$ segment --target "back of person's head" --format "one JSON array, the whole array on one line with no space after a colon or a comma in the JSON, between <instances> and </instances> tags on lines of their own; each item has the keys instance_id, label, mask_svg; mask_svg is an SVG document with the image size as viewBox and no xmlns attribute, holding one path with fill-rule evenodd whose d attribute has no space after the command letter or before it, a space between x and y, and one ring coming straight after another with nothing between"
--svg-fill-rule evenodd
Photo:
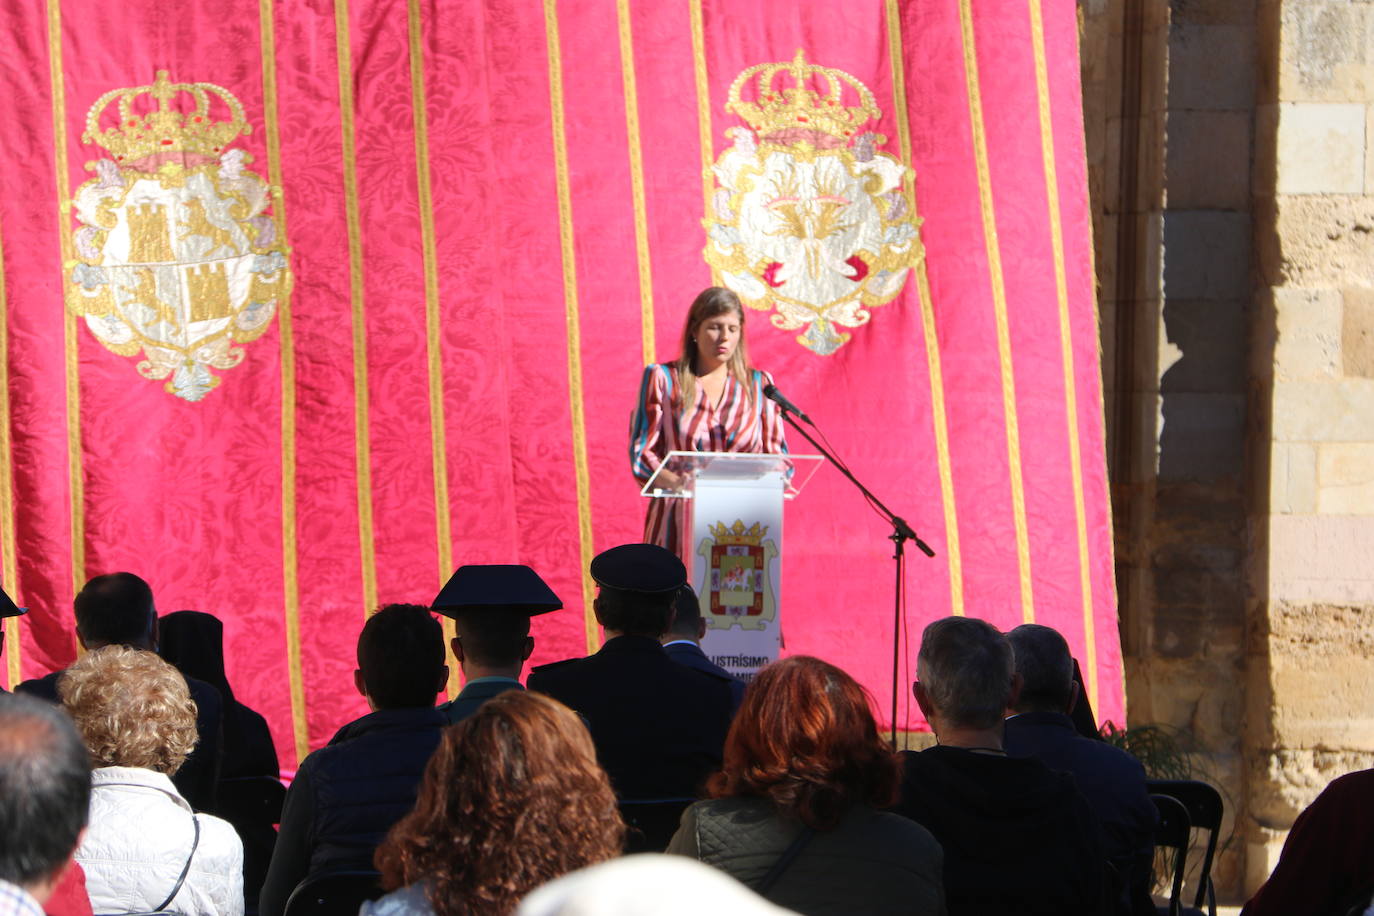
<instances>
[{"instance_id":1,"label":"back of person's head","mask_svg":"<svg viewBox=\"0 0 1374 916\"><path fill-rule=\"evenodd\" d=\"M609 781L597 762L590 736L580 718L557 701L534 692L508 691L484 703L474 714L446 731L425 772L414 810L397 824L376 853L376 862L388 889L426 881L436 916L472 913L508 913L529 890L570 871L620 855L625 831Z\"/></svg>"},{"instance_id":2,"label":"back of person's head","mask_svg":"<svg viewBox=\"0 0 1374 916\"><path fill-rule=\"evenodd\" d=\"M837 667L813 657L795 656L765 666L751 683L727 736L722 770L707 784L713 797L748 796L768 798L780 813L793 815L816 830L835 828L849 807L860 802L883 808L894 803L900 772L894 754L880 738L867 693L852 677Z\"/></svg>"},{"instance_id":3,"label":"back of person's head","mask_svg":"<svg viewBox=\"0 0 1374 916\"><path fill-rule=\"evenodd\" d=\"M455 627L466 661L485 668L506 668L520 666L526 656L525 650L530 631L530 616L500 607L465 609L455 616Z\"/></svg>"},{"instance_id":4,"label":"back of person's head","mask_svg":"<svg viewBox=\"0 0 1374 916\"><path fill-rule=\"evenodd\" d=\"M1067 713L1074 697L1073 660L1067 643L1061 634L1049 627L1036 624L1025 624L1012 629L1006 636L1013 649L1015 669L1022 679L1021 691L1014 708L1019 712L1037 711Z\"/></svg>"},{"instance_id":5,"label":"back of person's head","mask_svg":"<svg viewBox=\"0 0 1374 916\"><path fill-rule=\"evenodd\" d=\"M367 620L359 637L357 651L359 670L368 697L377 709L432 706L444 676L444 646L441 626L425 606L392 603L380 609Z\"/></svg>"},{"instance_id":6,"label":"back of person's head","mask_svg":"<svg viewBox=\"0 0 1374 916\"><path fill-rule=\"evenodd\" d=\"M87 653L64 672L57 684L60 700L74 721L95 766L140 767L173 776L197 742L196 709L183 676L176 669L152 652L119 645L110 645Z\"/></svg>"},{"instance_id":7,"label":"back of person's head","mask_svg":"<svg viewBox=\"0 0 1374 916\"><path fill-rule=\"evenodd\" d=\"M667 631L673 614L675 591L655 594L625 591L603 587L596 598L596 616L605 628L626 635L659 638Z\"/></svg>"},{"instance_id":8,"label":"back of person's head","mask_svg":"<svg viewBox=\"0 0 1374 916\"><path fill-rule=\"evenodd\" d=\"M702 912L728 914L732 916L782 916L795 912L777 907L719 869L680 855L646 853L628 856L580 870L551 882L525 898L515 916L700 916Z\"/></svg>"},{"instance_id":9,"label":"back of person's head","mask_svg":"<svg viewBox=\"0 0 1374 916\"><path fill-rule=\"evenodd\" d=\"M77 632L86 648L95 648L110 644L126 645L141 648L152 648L154 628L156 618L152 592L147 583L132 573L119 572L91 578L73 600Z\"/></svg>"},{"instance_id":10,"label":"back of person's head","mask_svg":"<svg viewBox=\"0 0 1374 916\"><path fill-rule=\"evenodd\" d=\"M0 692L0 838L0 880L24 887L46 881L65 863L76 845L87 820L90 791L90 763L85 747L68 717L57 706L29 697Z\"/></svg>"},{"instance_id":11,"label":"back of person's head","mask_svg":"<svg viewBox=\"0 0 1374 916\"><path fill-rule=\"evenodd\" d=\"M1012 693L1013 667L1013 651L1005 636L986 621L965 617L948 617L929 624L924 630L918 655L918 678L935 712L951 725L969 728L992 728L1002 721Z\"/></svg>"},{"instance_id":12,"label":"back of person's head","mask_svg":"<svg viewBox=\"0 0 1374 916\"><path fill-rule=\"evenodd\" d=\"M676 592L672 622L667 631L667 635L696 640L699 635L702 618L698 596L690 585L684 585Z\"/></svg>"}]
</instances>

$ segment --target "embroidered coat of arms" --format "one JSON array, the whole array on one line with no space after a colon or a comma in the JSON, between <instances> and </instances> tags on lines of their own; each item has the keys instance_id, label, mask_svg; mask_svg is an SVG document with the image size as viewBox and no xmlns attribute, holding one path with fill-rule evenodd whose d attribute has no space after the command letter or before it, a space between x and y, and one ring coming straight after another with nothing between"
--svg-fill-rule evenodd
<instances>
[{"instance_id":1,"label":"embroidered coat of arms","mask_svg":"<svg viewBox=\"0 0 1374 916\"><path fill-rule=\"evenodd\" d=\"M913 173L890 155L876 149L887 141L883 135L858 130L881 114L869 89L842 71L808 64L800 49L791 63L765 63L743 70L731 86L726 107L750 125L726 130L734 145L720 156L712 169L717 185L706 226L708 241L703 255L724 283L752 308L774 311L772 323L783 330L804 329L797 341L820 355L831 355L853 336L838 328L856 328L870 321L869 309L892 301L922 256L917 219L909 210L902 181ZM747 86L752 98L742 97Z\"/></svg>"},{"instance_id":2,"label":"embroidered coat of arms","mask_svg":"<svg viewBox=\"0 0 1374 916\"><path fill-rule=\"evenodd\" d=\"M167 71L159 71L152 85L107 92L90 108L82 140L103 147L111 155L86 164L98 176L79 187L72 202L79 225L72 237L76 259L68 265L67 306L105 347L122 356L144 355L136 370L147 379L166 380L165 391L189 401L199 401L222 381L211 369L228 370L244 360L241 344L260 338L289 295L293 280L288 264L289 248L278 239L277 225L268 210L279 192L247 168L252 156L228 143L251 130L239 101L226 89L209 83L171 83ZM101 128L106 109L117 101L117 122Z\"/></svg>"}]
</instances>

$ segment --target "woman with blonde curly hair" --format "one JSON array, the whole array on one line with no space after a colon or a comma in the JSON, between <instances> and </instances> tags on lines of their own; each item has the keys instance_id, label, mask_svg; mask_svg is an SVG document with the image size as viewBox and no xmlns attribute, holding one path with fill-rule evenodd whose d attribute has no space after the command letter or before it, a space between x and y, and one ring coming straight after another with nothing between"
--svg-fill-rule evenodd
<instances>
[{"instance_id":1,"label":"woman with blonde curly hair","mask_svg":"<svg viewBox=\"0 0 1374 916\"><path fill-rule=\"evenodd\" d=\"M94 650L67 669L58 683L58 694L93 757L92 790L88 830L74 857L84 869L92 907L96 913L129 913L169 910L189 916L242 916L242 845L232 826L216 817L195 813L170 781L196 743L196 709L182 675L152 652L114 645Z\"/></svg>"},{"instance_id":2,"label":"woman with blonde curly hair","mask_svg":"<svg viewBox=\"0 0 1374 916\"><path fill-rule=\"evenodd\" d=\"M589 734L577 715L558 702L535 692L509 691L486 702L474 715L447 730L426 770L415 809L395 826L374 857L386 887L399 889L362 909L362 916L507 916L530 890L568 872L615 857L621 852L625 830L607 777L598 764Z\"/></svg>"}]
</instances>

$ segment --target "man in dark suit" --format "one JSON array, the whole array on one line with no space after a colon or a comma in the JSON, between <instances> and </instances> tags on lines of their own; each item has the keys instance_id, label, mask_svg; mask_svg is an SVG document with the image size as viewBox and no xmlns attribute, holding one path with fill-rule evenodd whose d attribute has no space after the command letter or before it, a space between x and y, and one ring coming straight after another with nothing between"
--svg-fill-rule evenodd
<instances>
[{"instance_id":1,"label":"man in dark suit","mask_svg":"<svg viewBox=\"0 0 1374 916\"><path fill-rule=\"evenodd\" d=\"M698 597L690 585L684 584L678 591L675 602L675 614L668 630L661 638L664 650L673 661L729 682L732 694L732 714L737 711L742 701L745 689L745 682L711 661L700 647L700 640L704 637L707 627L706 620L702 617Z\"/></svg>"},{"instance_id":2,"label":"man in dark suit","mask_svg":"<svg viewBox=\"0 0 1374 916\"><path fill-rule=\"evenodd\" d=\"M132 573L119 572L94 577L86 583L74 600L77 640L89 652L107 645L122 645L137 649L157 651L158 620L151 589L145 581ZM187 677L186 683L197 708L197 745L172 779L179 792L194 809L201 811L214 810L222 753L223 700L218 690L204 681ZM55 703L59 701L57 684L63 670L20 683L15 690Z\"/></svg>"},{"instance_id":3,"label":"man in dark suit","mask_svg":"<svg viewBox=\"0 0 1374 916\"><path fill-rule=\"evenodd\" d=\"M0 590L0 621L27 613L27 608L19 608L5 591ZM0 656L4 655L3 650L5 634L3 626L0 626ZM0 693L8 692L0 686Z\"/></svg>"},{"instance_id":4,"label":"man in dark suit","mask_svg":"<svg viewBox=\"0 0 1374 916\"><path fill-rule=\"evenodd\" d=\"M465 684L458 696L438 708L452 725L472 715L485 701L506 691L524 689L519 680L522 667L533 651L534 641L530 634L530 617L559 609L564 605L532 568L522 565L466 565L459 568L435 599L434 610L455 620L456 635L449 644L464 674Z\"/></svg>"},{"instance_id":5,"label":"man in dark suit","mask_svg":"<svg viewBox=\"0 0 1374 916\"><path fill-rule=\"evenodd\" d=\"M1080 735L1070 714L1081 687L1073 677L1074 665L1066 640L1052 628L1036 624L1024 624L1006 634L1014 650L1015 669L1022 681L1022 689L1005 724L1004 748L1011 757L1036 757L1052 769L1070 773L1102 824L1104 850L1121 886L1120 912L1152 913L1150 897L1157 811L1147 791L1145 773L1139 761L1121 749Z\"/></svg>"},{"instance_id":6,"label":"man in dark suit","mask_svg":"<svg viewBox=\"0 0 1374 916\"><path fill-rule=\"evenodd\" d=\"M672 662L659 642L671 619L675 595L686 580L686 568L674 554L656 545L634 544L612 548L594 558L589 572L600 587L593 609L608 638L600 651L591 656L538 667L529 674L528 688L550 695L577 711L587 721L599 758L620 798L632 800L690 798L697 794L707 775L719 766L733 702L727 681Z\"/></svg>"}]
</instances>

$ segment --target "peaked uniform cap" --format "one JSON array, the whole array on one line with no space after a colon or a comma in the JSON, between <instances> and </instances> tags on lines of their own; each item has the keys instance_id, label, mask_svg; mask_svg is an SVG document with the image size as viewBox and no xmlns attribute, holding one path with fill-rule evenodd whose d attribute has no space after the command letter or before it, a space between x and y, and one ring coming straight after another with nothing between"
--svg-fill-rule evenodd
<instances>
[{"instance_id":1,"label":"peaked uniform cap","mask_svg":"<svg viewBox=\"0 0 1374 916\"><path fill-rule=\"evenodd\" d=\"M0 619L12 617L27 614L28 610L27 608L18 607L6 591L0 590Z\"/></svg>"},{"instance_id":2,"label":"peaked uniform cap","mask_svg":"<svg viewBox=\"0 0 1374 916\"><path fill-rule=\"evenodd\" d=\"M597 555L590 564L590 574L599 586L613 590L646 594L674 592L687 582L687 573L684 564L673 552L656 545L639 543L623 545L609 549Z\"/></svg>"},{"instance_id":3,"label":"peaked uniform cap","mask_svg":"<svg viewBox=\"0 0 1374 916\"><path fill-rule=\"evenodd\" d=\"M466 565L459 567L434 600L433 609L443 615L455 618L464 611L484 609L506 609L512 612L532 616L562 609L563 603L534 570L524 564L505 565Z\"/></svg>"}]
</instances>

